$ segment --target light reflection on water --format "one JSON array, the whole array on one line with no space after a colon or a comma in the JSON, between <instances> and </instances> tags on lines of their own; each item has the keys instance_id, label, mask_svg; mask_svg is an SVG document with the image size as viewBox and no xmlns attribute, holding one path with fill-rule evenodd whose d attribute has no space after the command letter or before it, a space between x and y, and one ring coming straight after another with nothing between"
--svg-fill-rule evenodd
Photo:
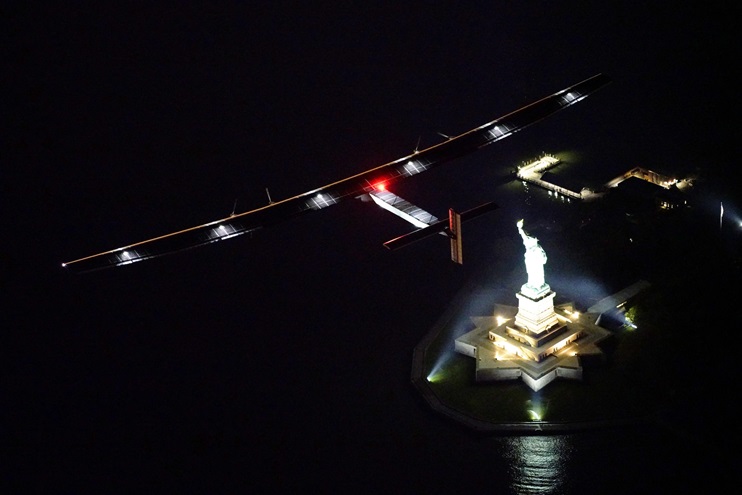
<instances>
[{"instance_id":1,"label":"light reflection on water","mask_svg":"<svg viewBox=\"0 0 742 495\"><path fill-rule=\"evenodd\" d=\"M552 494L565 492L569 481L566 465L570 458L573 449L568 436L523 436L519 437L510 437L504 440L507 447L505 456L510 462L510 470L512 478L512 487L514 492L520 494Z\"/></svg>"}]
</instances>

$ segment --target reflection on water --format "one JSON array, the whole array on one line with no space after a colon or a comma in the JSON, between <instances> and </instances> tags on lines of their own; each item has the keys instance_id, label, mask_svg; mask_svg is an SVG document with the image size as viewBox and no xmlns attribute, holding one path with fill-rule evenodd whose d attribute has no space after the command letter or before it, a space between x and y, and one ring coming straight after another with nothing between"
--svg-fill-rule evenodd
<instances>
[{"instance_id":1,"label":"reflection on water","mask_svg":"<svg viewBox=\"0 0 742 495\"><path fill-rule=\"evenodd\" d=\"M565 492L569 481L566 466L573 448L567 436L524 436L507 438L505 442L507 446L506 458L510 461L510 470L512 478L511 486L516 494L552 494Z\"/></svg>"}]
</instances>

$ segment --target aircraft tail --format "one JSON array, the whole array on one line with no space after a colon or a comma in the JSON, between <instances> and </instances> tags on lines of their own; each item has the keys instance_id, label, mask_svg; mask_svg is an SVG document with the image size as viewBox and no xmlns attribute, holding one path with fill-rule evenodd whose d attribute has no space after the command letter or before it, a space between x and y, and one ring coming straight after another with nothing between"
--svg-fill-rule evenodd
<instances>
[{"instance_id":1,"label":"aircraft tail","mask_svg":"<svg viewBox=\"0 0 742 495\"><path fill-rule=\"evenodd\" d=\"M461 213L459 213L452 209L449 209L449 218L437 221L423 228L414 231L391 240L384 243L385 247L391 250L395 250L436 234L443 234L450 238L450 244L451 260L458 264L463 264L463 244L461 224L465 221L475 218L498 208L494 202L488 202Z\"/></svg>"}]
</instances>

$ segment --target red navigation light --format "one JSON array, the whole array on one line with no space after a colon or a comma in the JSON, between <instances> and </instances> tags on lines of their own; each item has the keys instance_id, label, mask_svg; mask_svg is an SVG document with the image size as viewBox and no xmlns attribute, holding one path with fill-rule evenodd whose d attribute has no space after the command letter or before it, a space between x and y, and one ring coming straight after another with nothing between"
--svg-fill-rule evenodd
<instances>
[{"instance_id":1,"label":"red navigation light","mask_svg":"<svg viewBox=\"0 0 742 495\"><path fill-rule=\"evenodd\" d=\"M374 184L374 189L381 191L385 191L386 189L386 184L384 181L380 181Z\"/></svg>"}]
</instances>

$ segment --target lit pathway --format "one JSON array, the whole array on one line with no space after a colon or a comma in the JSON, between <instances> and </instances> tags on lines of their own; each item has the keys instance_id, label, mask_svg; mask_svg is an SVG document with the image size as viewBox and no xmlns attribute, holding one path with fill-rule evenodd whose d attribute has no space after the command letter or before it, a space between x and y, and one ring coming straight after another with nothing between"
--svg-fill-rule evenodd
<instances>
[{"instance_id":1,"label":"lit pathway","mask_svg":"<svg viewBox=\"0 0 742 495\"><path fill-rule=\"evenodd\" d=\"M544 154L539 158L518 168L516 175L519 179L570 198L583 200L595 198L602 195L584 187L580 192L573 191L542 179L545 172L561 163L560 159L552 155ZM629 178L637 178L667 189L675 185L682 190L692 185L692 179L683 179L679 180L641 167L635 167L611 180L604 185L605 189L613 188Z\"/></svg>"},{"instance_id":2,"label":"lit pathway","mask_svg":"<svg viewBox=\"0 0 742 495\"><path fill-rule=\"evenodd\" d=\"M578 193L549 182L542 180L542 177L547 170L561 163L559 159L552 155L544 154L539 158L519 168L516 175L519 179L539 186L543 188L563 195L564 196L576 199L585 199L585 195L589 194L589 190L582 190L586 193L582 192Z\"/></svg>"}]
</instances>

